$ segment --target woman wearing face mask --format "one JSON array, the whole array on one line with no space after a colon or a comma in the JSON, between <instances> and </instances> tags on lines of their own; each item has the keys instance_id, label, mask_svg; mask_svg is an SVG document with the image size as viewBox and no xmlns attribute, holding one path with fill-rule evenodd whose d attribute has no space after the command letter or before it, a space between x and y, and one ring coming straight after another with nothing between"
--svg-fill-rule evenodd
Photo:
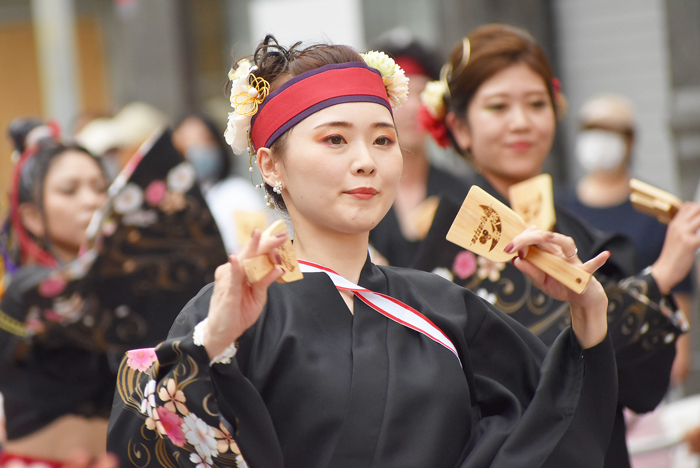
<instances>
[{"instance_id":1,"label":"woman wearing face mask","mask_svg":"<svg viewBox=\"0 0 700 468\"><path fill-rule=\"evenodd\" d=\"M104 454L107 419L111 405L114 377L106 356L69 346L57 348L19 339L16 328L24 326L19 314L26 313L19 291L24 289L23 284L50 268L69 262L77 257L92 215L106 200L107 184L103 170L96 159L81 147L64 145L59 142L56 128L34 120L16 120L9 128L19 156L14 174L9 217L3 230L2 253L6 271L12 278L0 303L0 390L4 396L8 441L0 458L4 463L16 458L25 462L42 461L57 467L78 450L80 459Z\"/></svg>"},{"instance_id":2,"label":"woman wearing face mask","mask_svg":"<svg viewBox=\"0 0 700 468\"><path fill-rule=\"evenodd\" d=\"M662 252L667 228L653 217L635 210L629 199L630 168L632 161L632 152L635 139L635 119L632 104L620 95L604 94L594 97L586 102L579 113L580 129L576 144L576 157L586 174L562 201L567 208L596 228L608 232L619 232L630 238L635 243L638 266L652 265ZM687 376L690 362L690 349L689 334L685 334L677 340L677 353L671 375L672 384L682 384ZM686 316L690 318L692 285L691 275L688 276L673 288L674 299Z\"/></svg>"},{"instance_id":3,"label":"woman wearing face mask","mask_svg":"<svg viewBox=\"0 0 700 468\"><path fill-rule=\"evenodd\" d=\"M230 176L231 170L231 162L229 156L229 150L214 123L211 119L203 114L191 114L182 119L173 132L173 144L194 167L196 172L200 187L205 195L210 189Z\"/></svg>"},{"instance_id":4,"label":"woman wearing face mask","mask_svg":"<svg viewBox=\"0 0 700 468\"><path fill-rule=\"evenodd\" d=\"M251 212L262 210L266 207L249 180L231 174L230 148L226 144L213 121L203 114L193 114L184 118L173 133L173 144L195 168L199 183L218 226L228 252L236 252L240 249L235 222L235 211Z\"/></svg>"},{"instance_id":5,"label":"woman wearing face mask","mask_svg":"<svg viewBox=\"0 0 700 468\"><path fill-rule=\"evenodd\" d=\"M257 283L248 283L241 264L252 257L265 254L277 265L283 264L276 249L287 240L286 234L263 239L257 231L247 246L217 271L215 283L202 290L179 315L167 341L155 348L156 357L122 362L116 404L110 425L108 448L119 454L123 462L139 466L338 467L481 467L600 466L614 416L616 385L613 351L606 335L606 296L595 278L583 294L576 295L523 260L513 261L550 295L571 303L572 324L546 356L545 347L529 332L471 292L429 273L373 265L367 255L369 230L379 222L394 202L403 163L391 109L405 101L407 88L404 73L388 56L374 52L362 56L347 46L282 47L269 35L257 49L251 61L241 61L230 74L232 107L227 135L235 152L242 153L252 145L267 196L288 213L294 228L294 249L305 275L302 280L283 284L273 283L284 271L278 266ZM504 248L511 253L538 244L580 266L571 238L530 229ZM608 256L606 252L582 266L590 272L598 268Z\"/></svg>"},{"instance_id":6,"label":"woman wearing face mask","mask_svg":"<svg viewBox=\"0 0 700 468\"><path fill-rule=\"evenodd\" d=\"M526 31L503 25L489 25L478 28L456 45L445 68L444 81L428 86L424 100L435 120L434 128L448 129L454 148L470 161L477 172L471 181L507 204L510 186L540 174L554 138L557 114L562 112L563 98L543 50ZM600 233L557 205L555 231L572 237L576 243L578 258L589 259L606 249L612 252L611 258L598 273L609 298L608 323L616 351L619 379L619 396L617 418L606 460L606 467L629 467L622 407L639 412L650 411L660 402L668 386L671 367L675 353L675 339L687 326L668 293L687 275L700 242L700 205L686 203L669 227L663 252L649 269L636 273L633 246L624 237ZM532 281L511 265L491 262L447 242L444 237L459 209L444 207L442 218L437 216L424 242L425 247L413 265L419 268L437 272L476 292L531 330L547 345L551 345L569 321L566 304L545 296Z\"/></svg>"}]
</instances>

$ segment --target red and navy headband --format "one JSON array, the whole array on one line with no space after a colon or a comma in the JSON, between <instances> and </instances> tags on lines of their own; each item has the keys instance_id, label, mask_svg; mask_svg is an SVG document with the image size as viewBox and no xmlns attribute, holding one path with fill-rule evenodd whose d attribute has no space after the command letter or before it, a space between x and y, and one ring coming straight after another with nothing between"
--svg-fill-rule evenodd
<instances>
[{"instance_id":1,"label":"red and navy headband","mask_svg":"<svg viewBox=\"0 0 700 468\"><path fill-rule=\"evenodd\" d=\"M312 114L334 105L353 102L370 102L382 105L392 112L391 105L380 72L360 62L350 62L339 64L330 64L301 74L289 80L268 96L260 106L258 112L252 117L250 135L255 148L270 147L281 135Z\"/></svg>"}]
</instances>

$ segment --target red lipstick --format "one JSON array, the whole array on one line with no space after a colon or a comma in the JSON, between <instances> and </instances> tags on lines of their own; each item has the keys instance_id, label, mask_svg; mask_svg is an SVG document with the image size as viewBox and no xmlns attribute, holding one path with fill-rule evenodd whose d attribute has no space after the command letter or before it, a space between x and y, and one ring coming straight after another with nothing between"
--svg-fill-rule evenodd
<instances>
[{"instance_id":1,"label":"red lipstick","mask_svg":"<svg viewBox=\"0 0 700 468\"><path fill-rule=\"evenodd\" d=\"M533 145L531 142L525 141L517 141L519 142L515 142L508 145L513 151L518 152L525 152L529 150Z\"/></svg>"},{"instance_id":2,"label":"red lipstick","mask_svg":"<svg viewBox=\"0 0 700 468\"><path fill-rule=\"evenodd\" d=\"M345 192L345 193L356 197L360 199L366 200L370 199L375 196L379 192L375 189L370 187L362 187L354 189Z\"/></svg>"}]
</instances>

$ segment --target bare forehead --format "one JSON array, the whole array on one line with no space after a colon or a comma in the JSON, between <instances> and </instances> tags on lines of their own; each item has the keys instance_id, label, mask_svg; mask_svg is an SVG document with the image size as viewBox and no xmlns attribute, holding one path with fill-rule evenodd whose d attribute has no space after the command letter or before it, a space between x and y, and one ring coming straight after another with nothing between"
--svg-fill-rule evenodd
<instances>
[{"instance_id":1,"label":"bare forehead","mask_svg":"<svg viewBox=\"0 0 700 468\"><path fill-rule=\"evenodd\" d=\"M538 93L548 93L548 89L544 79L527 65L523 63L519 63L504 69L494 75L485 81L477 90L475 97L487 97L497 95L523 95Z\"/></svg>"},{"instance_id":2,"label":"bare forehead","mask_svg":"<svg viewBox=\"0 0 700 468\"><path fill-rule=\"evenodd\" d=\"M89 155L81 151L75 150L68 150L55 157L50 166L46 176L47 180L57 178L80 178L93 176L96 174L103 174L97 161Z\"/></svg>"}]
</instances>

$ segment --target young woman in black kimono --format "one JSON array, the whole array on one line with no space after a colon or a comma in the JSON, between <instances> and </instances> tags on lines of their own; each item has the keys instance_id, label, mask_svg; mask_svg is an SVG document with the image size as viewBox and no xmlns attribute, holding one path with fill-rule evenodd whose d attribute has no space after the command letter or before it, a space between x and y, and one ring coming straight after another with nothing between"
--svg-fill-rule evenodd
<instances>
[{"instance_id":1,"label":"young woman in black kimono","mask_svg":"<svg viewBox=\"0 0 700 468\"><path fill-rule=\"evenodd\" d=\"M571 305L572 324L549 350L525 328L471 292L431 273L373 265L367 257L368 232L386 214L394 199L403 165L391 109L405 100L405 74L386 56L374 52L361 56L347 46L280 47L269 35L258 48L251 63L243 59L230 74L232 107L226 139L239 154L251 144L268 198L288 213L294 228L294 248L305 276L302 280L284 284L274 283L284 272L278 266L257 283L249 284L241 264L252 257L266 255L277 265L283 264L277 250L287 235L264 239L255 231L249 244L217 270L216 280L191 300L174 323L167 341L154 348L129 352L122 363L108 437L108 449L119 455L123 466L262 467L522 467L601 466L609 439L617 396L616 370L606 322L607 298L596 279L578 296L522 259L513 263L547 294ZM566 236L529 229L505 248L523 254L535 244L580 266L575 243ZM593 273L609 256L605 252L582 266Z\"/></svg>"},{"instance_id":2,"label":"young woman in black kimono","mask_svg":"<svg viewBox=\"0 0 700 468\"><path fill-rule=\"evenodd\" d=\"M57 128L32 119L17 119L9 129L20 157L14 179L10 216L2 235L2 258L6 278L11 278L0 304L0 390L4 396L8 441L0 458L0 465L14 459L46 463L41 466L59 466L62 461L72 460L80 466L88 463L76 461L105 453L105 441L114 377L105 355L68 346L57 349L22 340L16 328L25 327L17 315L25 312L20 293L25 283L50 268L76 258L92 215L107 199L107 181L99 162L82 148L64 145L58 142ZM83 454L71 458L77 450Z\"/></svg>"},{"instance_id":3,"label":"young woman in black kimono","mask_svg":"<svg viewBox=\"0 0 700 468\"><path fill-rule=\"evenodd\" d=\"M552 146L557 116L563 112L563 99L544 52L526 31L503 25L489 25L478 28L455 47L444 69L444 80L427 84L422 100L436 121L430 126L439 140L448 134L454 147L472 163L477 173L470 180L507 205L509 186L540 174ZM622 408L627 407L637 412L651 411L660 402L668 387L671 368L675 354L675 339L687 326L668 294L673 286L687 276L700 241L700 205L687 203L670 226L661 255L651 268L640 272L635 266L633 244L625 238L600 232L588 226L564 209L556 205L556 231L575 240L581 260L589 259L606 250L612 253L611 258L598 272L597 277L605 287L609 301L608 324L616 352L619 383L619 401L613 437L606 458L606 467L629 467ZM546 294L513 265L491 262L446 241L445 236L459 209L449 198L442 198L429 232L413 257L400 260L415 268L438 273L482 296L534 333L548 346L552 346L561 331L570 324L568 305ZM373 232L373 238L391 238L395 232Z\"/></svg>"}]
</instances>

